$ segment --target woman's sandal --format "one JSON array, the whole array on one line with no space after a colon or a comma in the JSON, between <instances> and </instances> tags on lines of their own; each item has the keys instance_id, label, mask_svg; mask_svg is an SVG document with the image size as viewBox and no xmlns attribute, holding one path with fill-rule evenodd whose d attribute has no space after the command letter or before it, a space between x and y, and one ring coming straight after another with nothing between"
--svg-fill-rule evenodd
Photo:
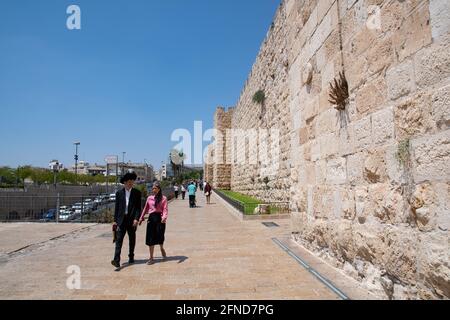
<instances>
[{"instance_id":1,"label":"woman's sandal","mask_svg":"<svg viewBox=\"0 0 450 320\"><path fill-rule=\"evenodd\" d=\"M154 260L153 259L149 259L146 264L148 265L152 265L154 262Z\"/></svg>"}]
</instances>

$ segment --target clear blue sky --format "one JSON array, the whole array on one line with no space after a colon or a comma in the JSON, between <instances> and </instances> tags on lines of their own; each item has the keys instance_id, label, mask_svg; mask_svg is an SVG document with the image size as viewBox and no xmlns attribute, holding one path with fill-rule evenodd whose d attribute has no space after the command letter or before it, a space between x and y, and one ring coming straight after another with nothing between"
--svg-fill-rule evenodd
<instances>
[{"instance_id":1,"label":"clear blue sky","mask_svg":"<svg viewBox=\"0 0 450 320\"><path fill-rule=\"evenodd\" d=\"M74 140L80 140L80 160L103 163L105 155L126 153L126 161L149 162L158 168L176 143L170 141L171 132L178 127L193 130L194 120L203 120L205 129L211 128L213 114L217 105L231 106L235 104L281 0L43 0L0 0L0 165L16 166L29 164L46 167L51 159L57 159L67 166L73 164ZM67 8L72 3L81 7L82 29L70 31L66 28Z\"/></svg>"}]
</instances>

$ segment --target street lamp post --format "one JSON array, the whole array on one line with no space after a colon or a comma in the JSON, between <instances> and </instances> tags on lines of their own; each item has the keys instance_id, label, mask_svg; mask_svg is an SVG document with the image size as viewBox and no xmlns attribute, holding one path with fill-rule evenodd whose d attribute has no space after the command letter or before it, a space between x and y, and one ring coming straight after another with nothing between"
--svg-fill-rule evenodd
<instances>
[{"instance_id":1,"label":"street lamp post","mask_svg":"<svg viewBox=\"0 0 450 320\"><path fill-rule=\"evenodd\" d=\"M126 152L122 152L122 164L121 175L124 175L125 159L125 156Z\"/></svg>"},{"instance_id":2,"label":"street lamp post","mask_svg":"<svg viewBox=\"0 0 450 320\"><path fill-rule=\"evenodd\" d=\"M76 152L74 157L75 161L75 183L79 182L77 180L77 172L78 156L78 147L80 144L80 142L74 142L74 144L76 147Z\"/></svg>"}]
</instances>

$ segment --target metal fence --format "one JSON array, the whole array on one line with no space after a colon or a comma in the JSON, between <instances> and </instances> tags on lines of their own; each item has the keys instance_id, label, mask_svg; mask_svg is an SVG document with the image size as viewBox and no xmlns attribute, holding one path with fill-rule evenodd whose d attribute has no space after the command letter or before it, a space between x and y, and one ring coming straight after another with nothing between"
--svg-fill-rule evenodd
<instances>
[{"instance_id":1,"label":"metal fence","mask_svg":"<svg viewBox=\"0 0 450 320\"><path fill-rule=\"evenodd\" d=\"M46 196L36 195L24 195L5 196L0 194L0 222L53 222L104 223L109 223L113 222L115 202L115 194L105 193L93 195L50 195ZM174 192L172 188L164 188L163 193L169 200L174 198ZM144 206L147 199L142 197L142 207Z\"/></svg>"},{"instance_id":2,"label":"metal fence","mask_svg":"<svg viewBox=\"0 0 450 320\"><path fill-rule=\"evenodd\" d=\"M96 196L63 196L59 195L53 196L18 196L6 197L0 196L0 221L5 222L101 222L112 222L115 199L107 194L99 194Z\"/></svg>"},{"instance_id":3,"label":"metal fence","mask_svg":"<svg viewBox=\"0 0 450 320\"><path fill-rule=\"evenodd\" d=\"M228 196L224 193L219 190L214 190L215 193L236 209L240 212L246 215L261 214L282 214L290 212L289 202L258 202L250 203L248 202L244 203L232 198Z\"/></svg>"}]
</instances>

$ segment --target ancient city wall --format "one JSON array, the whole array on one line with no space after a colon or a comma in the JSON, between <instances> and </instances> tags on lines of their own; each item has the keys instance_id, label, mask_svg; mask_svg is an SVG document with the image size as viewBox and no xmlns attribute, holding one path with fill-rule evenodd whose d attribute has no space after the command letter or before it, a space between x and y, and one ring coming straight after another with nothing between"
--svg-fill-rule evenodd
<instances>
[{"instance_id":1,"label":"ancient city wall","mask_svg":"<svg viewBox=\"0 0 450 320\"><path fill-rule=\"evenodd\" d=\"M222 107L218 107L215 113L214 122L214 127L217 131L214 144L214 153L213 155L214 159L213 163L215 164L212 169L212 186L215 188L229 190L231 189L231 165L229 161L227 161L227 157L230 153L230 139L227 133L227 129L231 128L232 124L233 108L226 110Z\"/></svg>"},{"instance_id":2,"label":"ancient city wall","mask_svg":"<svg viewBox=\"0 0 450 320\"><path fill-rule=\"evenodd\" d=\"M233 190L252 195L266 201L289 201L292 213L293 237L300 243L362 283L369 289L387 298L450 298L450 248L449 243L450 209L450 0L286 0L281 5L260 51L234 111L230 128L251 132L272 129L278 130L255 140L258 148L251 148L250 139L230 138L231 163L230 183ZM330 83L343 71L348 83L349 98L340 111L329 101ZM259 144L279 140L278 157L260 155ZM253 96L260 89L266 94L264 103L253 102ZM236 158L254 159L255 149L258 154L254 163L240 163ZM272 162L277 162L277 170L266 170ZM215 174L214 179L228 179Z\"/></svg>"},{"instance_id":3,"label":"ancient city wall","mask_svg":"<svg viewBox=\"0 0 450 320\"><path fill-rule=\"evenodd\" d=\"M233 116L232 126L233 130L232 153L231 159L232 165L231 186L233 190L245 193L259 198L266 201L289 201L290 195L289 189L290 185L290 139L291 125L289 107L288 71L289 67L286 10L280 9L277 13L242 92ZM265 98L264 103L254 103L253 98L257 91L263 91Z\"/></svg>"}]
</instances>

